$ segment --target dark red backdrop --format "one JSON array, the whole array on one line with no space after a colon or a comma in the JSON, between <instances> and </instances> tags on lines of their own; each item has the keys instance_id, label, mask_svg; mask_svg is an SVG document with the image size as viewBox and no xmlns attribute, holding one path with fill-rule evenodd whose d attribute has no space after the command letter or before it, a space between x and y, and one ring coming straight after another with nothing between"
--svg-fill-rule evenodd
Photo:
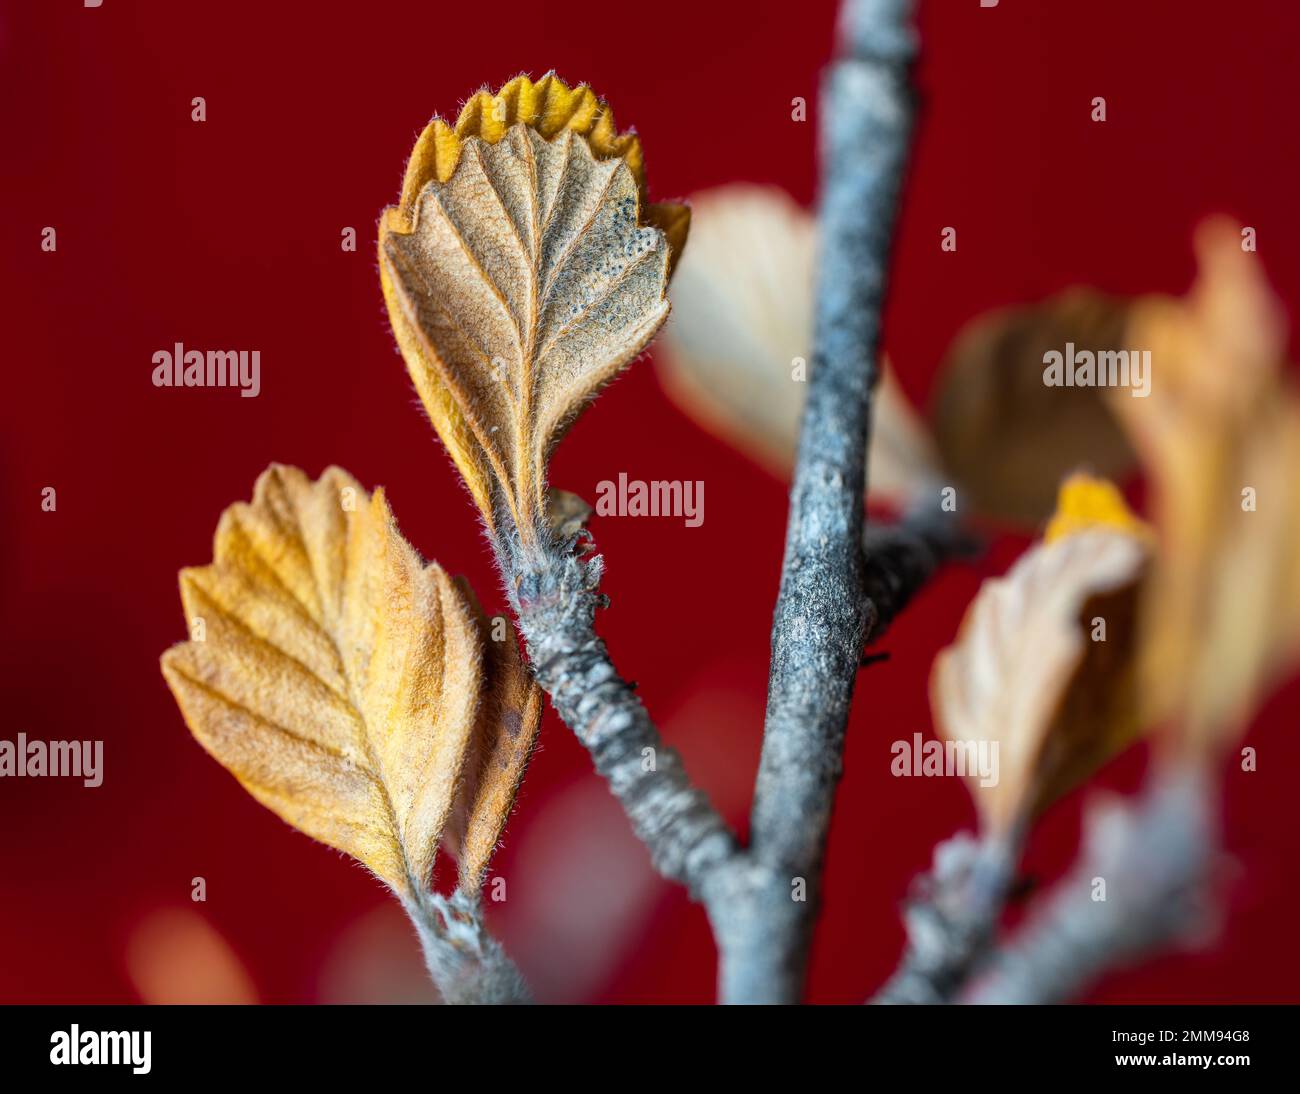
<instances>
[{"instance_id":1,"label":"dark red backdrop","mask_svg":"<svg viewBox=\"0 0 1300 1094\"><path fill-rule=\"evenodd\" d=\"M266 813L191 741L157 670L158 653L184 634L174 572L208 560L216 516L274 459L316 472L337 461L371 485L383 482L411 541L495 599L494 577L461 488L422 417L387 329L373 254L377 213L396 196L405 157L427 117L522 70L589 81L644 138L652 194L665 199L737 179L781 184L806 204L815 196L815 104L806 125L790 120L790 99L814 94L833 28L830 3L600 5L567 26L537 20L538 5L176 3L6 3L0 22L0 130L5 140L2 267L5 317L0 582L6 736L103 738L106 782L96 791L58 780L0 782L0 1001L138 999L124 954L135 925L157 908L188 907L192 876L207 878L205 916L247 966L261 998L274 1001L412 996L422 992L408 933L375 881ZM948 339L974 314L1080 281L1123 292L1184 289L1191 273L1188 233L1199 217L1222 209L1257 227L1265 265L1287 301L1300 289L1300 222L1287 212L1300 192L1300 152L1295 141L1297 11L1289 4L1220 4L952 0L923 7L922 119L899 232L885 342L911 396L922 403ZM616 659L727 815L743 824L759 744L768 636L785 520L784 487L681 418L643 362L605 396L560 449L554 481L589 497L604 477L706 479L707 521L696 530L675 521L598 521L613 607L600 621ZM606 1001L711 999L714 954L701 911L656 879L580 749L550 713L497 869L510 883L494 922L546 997ZM862 676L830 847L826 905L811 977L816 1001L858 1001L892 969L902 937L895 905L936 840L973 820L964 788L941 780L919 792L889 775L889 741L930 727L925 682L932 654L949 639L981 573L999 572L1023 545L1006 539L980 568L950 573L932 587L888 639L892 660ZM1223 941L1204 956L1166 959L1107 981L1097 1000L1295 1000L1300 964L1294 933L1300 831L1290 785L1298 763L1295 681L1273 699L1251 730L1260 771L1226 776L1226 838L1241 862ZM151 387L151 353L174 343L262 350L262 396ZM1029 852L1029 869L1048 877L1071 856L1080 808L1073 799L1047 817ZM1134 786L1143 756L1131 753L1106 772L1110 786ZM959 253L939 252L943 225L959 226ZM1109 121L1088 120L1093 95L1107 97ZM339 250L342 227L358 229L358 253ZM41 512L40 490L57 487L58 512ZM58 252L39 250L44 226L57 227ZM190 100L206 98L207 122L192 123Z\"/></svg>"}]
</instances>

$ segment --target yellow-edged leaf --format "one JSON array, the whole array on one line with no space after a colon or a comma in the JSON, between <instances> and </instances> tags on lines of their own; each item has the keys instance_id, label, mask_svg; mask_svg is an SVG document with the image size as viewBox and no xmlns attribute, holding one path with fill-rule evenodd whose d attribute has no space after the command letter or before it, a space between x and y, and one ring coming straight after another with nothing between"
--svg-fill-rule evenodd
<instances>
[{"instance_id":1,"label":"yellow-edged leaf","mask_svg":"<svg viewBox=\"0 0 1300 1094\"><path fill-rule=\"evenodd\" d=\"M647 206L641 145L634 134L618 134L608 107L586 87L571 89L551 74L534 84L521 76L493 95L483 91L469 100L454 128L436 118L421 136L408 166L400 204L385 211L380 230L381 281L396 337L420 397L490 527L506 515L526 540L546 524L546 464L552 449L592 397L643 350L667 315L666 287L672 264L684 241L690 217L682 206Z\"/></svg>"},{"instance_id":2,"label":"yellow-edged leaf","mask_svg":"<svg viewBox=\"0 0 1300 1094\"><path fill-rule=\"evenodd\" d=\"M931 703L937 731L947 741L997 744L997 782L984 787L978 774L967 780L987 831L1005 834L1016 832L1040 810L1081 781L1135 736L1140 726L1134 667L1137 592L1150 555L1150 533L1126 513L1122 520L1107 507L1094 522L1084 519L1102 488L1085 476L1075 476L1062 487L1060 511L1069 531L1029 549L1004 577L985 582L965 615L956 642L937 656L931 676ZM1094 639L1095 619L1105 620L1104 640Z\"/></svg>"},{"instance_id":3,"label":"yellow-edged leaf","mask_svg":"<svg viewBox=\"0 0 1300 1094\"><path fill-rule=\"evenodd\" d=\"M370 496L349 474L331 467L314 483L296 468L274 465L257 480L252 503L232 505L219 520L212 565L181 571L181 594L193 638L163 654L162 671L194 736L252 795L296 828L360 860L404 898L409 900L428 887L440 838L456 797L477 716L482 676L479 627L472 604L436 564L425 565L397 531L381 489Z\"/></svg>"},{"instance_id":4,"label":"yellow-edged leaf","mask_svg":"<svg viewBox=\"0 0 1300 1094\"><path fill-rule=\"evenodd\" d=\"M1152 529L1132 513L1119 489L1112 483L1085 473L1077 473L1068 477L1062 484L1056 510L1044 531L1043 542L1049 544L1077 533L1101 528L1126 533L1149 543L1155 541Z\"/></svg>"},{"instance_id":5,"label":"yellow-edged leaf","mask_svg":"<svg viewBox=\"0 0 1300 1094\"><path fill-rule=\"evenodd\" d=\"M735 446L776 475L788 476L794 463L811 354L815 243L814 220L779 189L733 184L692 198L692 244L676 275L672 289L673 317L665 332L666 353L657 354L656 365L665 390L684 411L706 429ZM935 450L886 361L876 388L869 458L871 496L902 502L938 475Z\"/></svg>"}]
</instances>

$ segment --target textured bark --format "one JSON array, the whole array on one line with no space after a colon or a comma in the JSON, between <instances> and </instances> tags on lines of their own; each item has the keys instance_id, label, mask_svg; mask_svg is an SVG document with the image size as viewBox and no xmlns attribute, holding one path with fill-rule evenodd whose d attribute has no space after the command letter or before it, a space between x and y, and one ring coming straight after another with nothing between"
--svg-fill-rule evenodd
<instances>
[{"instance_id":1,"label":"textured bark","mask_svg":"<svg viewBox=\"0 0 1300 1094\"><path fill-rule=\"evenodd\" d=\"M594 633L594 615L601 598L596 591L602 569L600 557L586 561L575 556L572 545L548 540L538 550L515 549L508 566L519 622L538 683L550 696L558 713L592 755L593 763L623 807L635 831L650 851L654 865L663 875L686 885L695 898L703 898L703 884L711 869L740 853L735 837L703 793L692 785L676 752L665 746L637 694L615 671L604 644Z\"/></svg>"},{"instance_id":2,"label":"textured bark","mask_svg":"<svg viewBox=\"0 0 1300 1094\"><path fill-rule=\"evenodd\" d=\"M455 1005L531 1004L533 999L525 980L497 940L486 931L479 902L458 891L449 898L429 893L417 902L403 904L416 929L430 974L445 1003Z\"/></svg>"},{"instance_id":3,"label":"textured bark","mask_svg":"<svg viewBox=\"0 0 1300 1094\"><path fill-rule=\"evenodd\" d=\"M879 622L867 595L863 548L864 469L888 254L913 114L907 72L915 49L906 0L862 0L844 7L842 29L847 55L830 68L822 97L824 178L820 214L821 257L817 290L813 357L793 485L784 563L772 635L772 658L763 748L752 815L752 853L771 875L763 899L787 905L771 909L772 931L763 948L770 960L746 978L732 978L739 1002L795 1002L801 997L809 943L818 905L824 847L842 758L844 732L864 641ZM737 947L750 955L756 946Z\"/></svg>"}]
</instances>

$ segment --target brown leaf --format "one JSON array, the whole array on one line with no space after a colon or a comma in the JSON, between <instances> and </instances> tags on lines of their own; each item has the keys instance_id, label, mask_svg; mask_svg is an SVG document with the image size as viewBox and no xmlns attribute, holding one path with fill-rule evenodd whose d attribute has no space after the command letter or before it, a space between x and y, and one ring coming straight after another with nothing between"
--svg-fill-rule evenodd
<instances>
[{"instance_id":1,"label":"brown leaf","mask_svg":"<svg viewBox=\"0 0 1300 1094\"><path fill-rule=\"evenodd\" d=\"M1133 669L1138 588L1150 554L1150 533L1129 514L1113 486L1078 475L1063 485L1055 531L1021 557L1004 577L985 582L964 617L957 641L936 657L931 676L931 701L937 732L949 742L997 743L997 782L983 787L978 776L967 779L986 830L1002 834L1018 832L1044 807L1084 779L1135 735L1140 725ZM1105 641L1093 640L1094 618L1105 619Z\"/></svg>"},{"instance_id":2,"label":"brown leaf","mask_svg":"<svg viewBox=\"0 0 1300 1094\"><path fill-rule=\"evenodd\" d=\"M950 468L977 511L992 517L1035 526L1051 513L1060 479L1081 465L1106 478L1120 478L1134 466L1133 454L1110 410L1102 388L1049 386L1044 381L1044 354L1053 350L1063 352L1068 341L1089 352L1125 349L1124 324L1128 304L1089 289L1070 289L1035 305L985 314L966 326L955 340L941 369L931 412L931 426L944 465Z\"/></svg>"},{"instance_id":3,"label":"brown leaf","mask_svg":"<svg viewBox=\"0 0 1300 1094\"><path fill-rule=\"evenodd\" d=\"M475 609L485 653L483 697L476 725L471 761L443 842L459 861L459 887L470 894L479 892L488 863L502 835L535 744L542 713L542 693L522 661L512 625L503 617L487 618L466 582L458 580L463 594Z\"/></svg>"},{"instance_id":4,"label":"brown leaf","mask_svg":"<svg viewBox=\"0 0 1300 1094\"><path fill-rule=\"evenodd\" d=\"M1187 299L1147 298L1132 312L1128 341L1152 350L1152 393L1141 401L1114 397L1112 405L1130 433L1150 477L1163 550L1143 606L1142 685L1150 719L1170 729L1177 746L1210 755L1236 738L1274 680L1300 652L1300 496L1295 471L1300 465L1300 398L1281 372L1286 337L1283 317L1255 254L1243 251L1238 226L1219 219L1206 224L1196 237L1199 275ZM1243 491L1254 491L1254 508L1247 508Z\"/></svg>"},{"instance_id":5,"label":"brown leaf","mask_svg":"<svg viewBox=\"0 0 1300 1094\"><path fill-rule=\"evenodd\" d=\"M736 184L698 195L692 201L692 244L677 273L672 293L674 315L664 334L667 351L656 356L659 377L670 397L701 426L740 449L777 476L788 477L794 464L806 385L792 374L800 360L807 375L811 355L815 236L814 220L780 190ZM870 495L902 502L936 474L938 457L887 363L883 363L875 395L869 462Z\"/></svg>"},{"instance_id":6,"label":"brown leaf","mask_svg":"<svg viewBox=\"0 0 1300 1094\"><path fill-rule=\"evenodd\" d=\"M181 571L181 593L193 640L173 647L162 658L163 673L194 736L252 795L296 828L360 860L408 901L430 884L436 850L456 796L474 727L483 675L480 634L473 606L437 564L425 565L398 533L381 490L370 496L347 472L331 467L314 483L296 468L273 465L257 481L252 502L227 508L217 528L212 565Z\"/></svg>"},{"instance_id":7,"label":"brown leaf","mask_svg":"<svg viewBox=\"0 0 1300 1094\"><path fill-rule=\"evenodd\" d=\"M418 392L490 527L506 516L526 541L546 522L546 464L555 445L593 396L642 351L668 314L666 290L671 262L684 240L689 217L680 207L646 206L640 145L633 134L618 135L608 108L585 87L571 90L550 75L535 85L520 77L494 96L482 92L468 103L454 130L436 118L416 145L399 205L386 211L380 229L381 278L394 330Z\"/></svg>"},{"instance_id":8,"label":"brown leaf","mask_svg":"<svg viewBox=\"0 0 1300 1094\"><path fill-rule=\"evenodd\" d=\"M558 538L563 540L576 536L586 525L593 511L592 506L579 496L571 492L552 487L548 491L548 523Z\"/></svg>"}]
</instances>

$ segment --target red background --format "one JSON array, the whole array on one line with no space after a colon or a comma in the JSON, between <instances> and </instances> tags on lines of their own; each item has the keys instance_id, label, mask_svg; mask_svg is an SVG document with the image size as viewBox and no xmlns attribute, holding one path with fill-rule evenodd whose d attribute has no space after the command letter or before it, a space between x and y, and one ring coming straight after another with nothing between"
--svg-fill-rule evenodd
<instances>
[{"instance_id":1,"label":"red background","mask_svg":"<svg viewBox=\"0 0 1300 1094\"><path fill-rule=\"evenodd\" d=\"M830 3L601 5L567 24L538 18L539 5L175 3L6 3L0 22L0 125L6 156L0 257L5 317L0 561L5 737L104 739L105 785L89 791L73 780L0 781L0 1001L105 1001L138 999L123 954L136 923L160 907L188 907L192 876L207 878L206 915L269 1002L427 996L407 929L377 882L258 807L190 738L156 667L159 653L184 635L175 571L208 560L216 518L273 459L317 472L336 461L369 485L385 484L403 529L418 548L499 601L493 571L464 493L420 412L387 328L373 253L378 212L395 198L412 141L433 111L453 116L467 93L524 71L589 81L644 138L652 196L663 200L736 179L780 184L806 204L815 198L816 79L833 37ZM1183 291L1192 275L1189 231L1204 214L1225 210L1257 228L1263 261L1285 301L1300 287L1300 223L1288 213L1300 191L1300 157L1290 120L1300 84L1294 5L1165 3L932 0L921 10L920 121L893 266L885 344L912 398L923 404L945 346L969 317L1081 282L1120 292ZM605 477L705 479L709 508L701 529L673 520L597 520L613 606L599 622L622 673L638 681L652 714L732 821L743 825L758 753L770 625L786 515L784 486L686 422L642 362L604 396L560 448L553 481L590 498ZM715 960L703 913L657 878L580 749L550 712L497 868L510 887L493 921L545 999L605 1001L709 1001ZM858 1002L894 967L902 937L896 904L936 841L974 819L957 781L906 782L889 776L889 742L930 727L925 685L930 658L949 639L982 574L1001 572L1025 542L1003 538L980 566L947 572L897 625L885 645L893 658L861 676L829 852L826 903L811 974L813 1000ZM1092 997L1103 1001L1296 1000L1300 965L1294 934L1300 825L1288 787L1299 761L1293 680L1255 720L1258 773L1225 772L1225 836L1238 861L1223 938L1206 954L1166 958L1107 980ZM153 388L151 354L173 344L262 350L262 394ZM1028 853L1028 871L1048 878L1070 860L1078 835L1078 796L1047 816ZM1144 766L1140 751L1114 763L1102 781L1131 789ZM959 227L959 252L939 252L942 226ZM1089 121L1092 96L1107 97L1109 121ZM809 123L791 121L792 97L809 99ZM43 226L58 228L58 252L40 252ZM357 228L358 252L340 251L342 227ZM58 512L40 511L44 486L58 488ZM190 121L194 95L207 98L207 122Z\"/></svg>"}]
</instances>

